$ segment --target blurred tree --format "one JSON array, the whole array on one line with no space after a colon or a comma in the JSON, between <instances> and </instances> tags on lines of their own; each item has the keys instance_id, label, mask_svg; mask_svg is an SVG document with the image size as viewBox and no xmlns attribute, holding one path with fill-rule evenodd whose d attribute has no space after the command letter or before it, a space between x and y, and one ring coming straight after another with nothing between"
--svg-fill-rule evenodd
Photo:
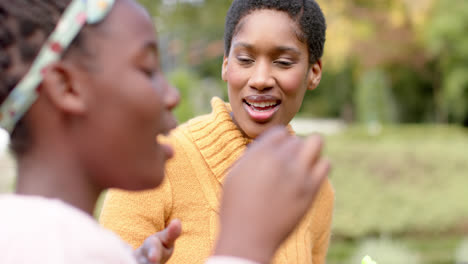
<instances>
[{"instance_id":1,"label":"blurred tree","mask_svg":"<svg viewBox=\"0 0 468 264\"><path fill-rule=\"evenodd\" d=\"M357 114L358 120L368 124L373 123L377 123L379 124L397 122L397 114L393 95L390 89L390 83L385 71L377 69L367 71L363 74L357 84L357 87L354 95L357 108Z\"/></svg>"},{"instance_id":2,"label":"blurred tree","mask_svg":"<svg viewBox=\"0 0 468 264\"><path fill-rule=\"evenodd\" d=\"M424 31L424 40L428 51L435 66L433 74L437 93L437 101L438 105L442 110L439 116L439 120L462 122L468 120L468 33L468 1L462 0L439 0L434 6L427 24Z\"/></svg>"}]
</instances>

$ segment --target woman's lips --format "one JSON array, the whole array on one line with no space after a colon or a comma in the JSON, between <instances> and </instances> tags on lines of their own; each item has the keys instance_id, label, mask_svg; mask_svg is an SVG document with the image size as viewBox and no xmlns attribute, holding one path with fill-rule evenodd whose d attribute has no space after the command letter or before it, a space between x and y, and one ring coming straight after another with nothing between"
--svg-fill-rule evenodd
<instances>
[{"instance_id":1,"label":"woman's lips","mask_svg":"<svg viewBox=\"0 0 468 264\"><path fill-rule=\"evenodd\" d=\"M267 95L253 95L244 98L243 103L244 107L249 115L254 121L258 122L263 123L267 122L272 119L274 115L278 110L282 101L273 96Z\"/></svg>"},{"instance_id":2,"label":"woman's lips","mask_svg":"<svg viewBox=\"0 0 468 264\"><path fill-rule=\"evenodd\" d=\"M165 122L166 128L156 135L156 144L160 146L163 153L166 158L167 159L171 159L174 155L174 150L172 146L168 144L164 144L160 142L159 138L160 136L167 137L173 129L177 127L177 122L173 114L169 113Z\"/></svg>"},{"instance_id":3,"label":"woman's lips","mask_svg":"<svg viewBox=\"0 0 468 264\"><path fill-rule=\"evenodd\" d=\"M163 155L165 160L171 159L174 155L174 150L172 146L170 144L166 143L162 140L161 141L161 137L165 137L163 136L165 135L161 134L157 136L155 141L157 150L162 152Z\"/></svg>"}]
</instances>

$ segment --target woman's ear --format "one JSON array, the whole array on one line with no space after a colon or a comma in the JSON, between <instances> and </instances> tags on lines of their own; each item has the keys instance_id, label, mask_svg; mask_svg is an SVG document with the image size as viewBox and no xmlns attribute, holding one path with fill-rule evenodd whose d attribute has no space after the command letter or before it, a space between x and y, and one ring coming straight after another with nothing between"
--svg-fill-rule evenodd
<instances>
[{"instance_id":1,"label":"woman's ear","mask_svg":"<svg viewBox=\"0 0 468 264\"><path fill-rule=\"evenodd\" d=\"M80 82L80 70L71 64L60 60L59 62L49 65L44 73L43 80L41 84L40 91L41 95L46 97L51 104L58 109L66 113L73 114L83 114L86 110L85 90L83 86Z\"/></svg>"},{"instance_id":2,"label":"woman's ear","mask_svg":"<svg viewBox=\"0 0 468 264\"><path fill-rule=\"evenodd\" d=\"M227 81L227 74L228 60L228 56L227 58L225 54L223 58L222 71L222 79L223 81Z\"/></svg>"},{"instance_id":3,"label":"woman's ear","mask_svg":"<svg viewBox=\"0 0 468 264\"><path fill-rule=\"evenodd\" d=\"M322 76L322 62L320 58L319 60L310 66L309 73L308 83L307 88L309 90L313 90L317 88L320 83Z\"/></svg>"}]
</instances>

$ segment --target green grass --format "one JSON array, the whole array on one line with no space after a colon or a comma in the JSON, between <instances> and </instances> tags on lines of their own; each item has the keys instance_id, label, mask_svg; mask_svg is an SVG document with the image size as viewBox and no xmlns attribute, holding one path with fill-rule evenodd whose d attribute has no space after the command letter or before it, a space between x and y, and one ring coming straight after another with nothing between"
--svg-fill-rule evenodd
<instances>
[{"instance_id":1,"label":"green grass","mask_svg":"<svg viewBox=\"0 0 468 264\"><path fill-rule=\"evenodd\" d=\"M345 259L349 257L364 238L370 236L391 236L404 243L421 255L425 263L453 263L455 244L453 236L468 235L468 131L457 127L437 126L400 126L398 127L384 127L381 133L376 136L369 135L364 127L352 127L343 133L327 137L327 154L333 162L334 168L330 177L336 191L336 204L333 228L334 241L331 245L329 263L346 263Z\"/></svg>"},{"instance_id":2,"label":"green grass","mask_svg":"<svg viewBox=\"0 0 468 264\"><path fill-rule=\"evenodd\" d=\"M333 240L327 256L327 264L356 264L360 263L355 259L362 259L365 255L369 255L380 264L400 264L385 261L386 254L392 253L391 257L395 257L395 255L408 255L408 252L418 256L420 260L418 263L431 264L455 264L456 251L462 241L461 237L457 236L427 236L418 238L410 237L403 237L391 239L393 246L388 245L378 250L377 244L372 247L367 244L363 247L364 243L371 243L378 244L380 240L370 240L363 238L352 240L345 240L337 239ZM395 246L398 249L405 249L402 253L398 254L398 250L395 250Z\"/></svg>"}]
</instances>

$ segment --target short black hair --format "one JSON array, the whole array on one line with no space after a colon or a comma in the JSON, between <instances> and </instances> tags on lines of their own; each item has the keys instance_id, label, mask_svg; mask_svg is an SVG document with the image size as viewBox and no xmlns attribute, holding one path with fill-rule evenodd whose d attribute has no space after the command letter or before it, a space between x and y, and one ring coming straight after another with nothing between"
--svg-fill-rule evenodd
<instances>
[{"instance_id":1,"label":"short black hair","mask_svg":"<svg viewBox=\"0 0 468 264\"><path fill-rule=\"evenodd\" d=\"M225 40L225 56L229 55L233 37L237 32L239 23L244 17L257 10L267 9L281 11L287 13L292 20L296 21L302 35L298 36L300 40L307 44L309 53L309 61L311 64L316 62L322 57L324 48L326 31L326 22L322 10L315 0L234 0L231 5L226 16L224 42Z\"/></svg>"},{"instance_id":2,"label":"short black hair","mask_svg":"<svg viewBox=\"0 0 468 264\"><path fill-rule=\"evenodd\" d=\"M7 98L10 93L26 73L17 71L13 72L12 69L21 66L30 66L42 47L47 38L53 31L61 15L72 0L0 0L0 105ZM13 152L18 156L25 153L30 144L30 138L27 127L24 120L20 120L17 124L11 135L11 141L10 146ZM78 37L73 41L73 45L79 45Z\"/></svg>"}]
</instances>

